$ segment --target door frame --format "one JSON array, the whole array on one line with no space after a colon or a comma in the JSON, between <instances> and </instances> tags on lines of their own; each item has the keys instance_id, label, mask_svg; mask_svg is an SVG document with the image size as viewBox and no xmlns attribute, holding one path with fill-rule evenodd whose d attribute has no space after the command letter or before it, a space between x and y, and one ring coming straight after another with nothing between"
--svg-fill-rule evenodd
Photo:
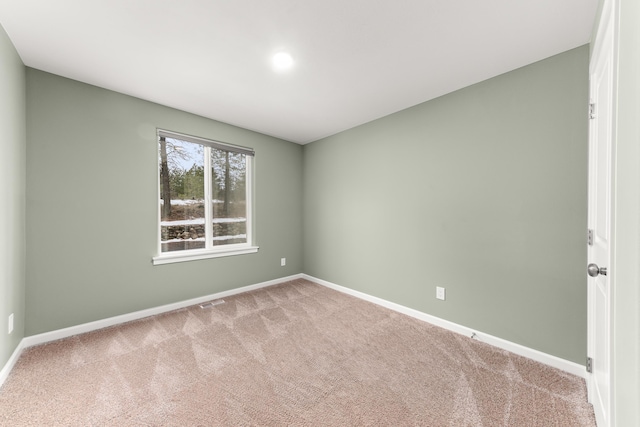
<instances>
[{"instance_id":1,"label":"door frame","mask_svg":"<svg viewBox=\"0 0 640 427\"><path fill-rule=\"evenodd\" d=\"M608 396L609 408L605 408L606 412L602 427L613 427L615 418L614 359L613 355L615 295L615 267L615 246L614 241L616 232L615 219L615 169L616 147L617 71L618 57L617 59L618 42L616 14L617 10L617 0L604 0L600 19L598 23L589 64L589 94L591 98L591 81L597 64L595 58L599 57L603 49L608 48L604 45L607 40L607 32L610 31L611 43L612 78L611 83L611 136L610 169L609 232L609 261L607 267L609 267L608 278L609 282L608 321L609 346L606 350L609 358L608 381ZM588 297L588 337L587 355L591 358L595 353L595 319L594 300L595 290L589 282L589 278L585 274L586 278ZM595 387L595 379L593 374L587 374L587 386L589 402L594 404L594 411L598 410L595 406L598 402L594 399ZM589 122L589 170L591 174L591 165L594 161L594 126ZM588 179L589 185L588 222L590 228L592 224L591 199L591 187L594 177L590 175ZM591 250L588 246L588 258L591 254ZM587 262L593 262L589 258Z\"/></svg>"}]
</instances>

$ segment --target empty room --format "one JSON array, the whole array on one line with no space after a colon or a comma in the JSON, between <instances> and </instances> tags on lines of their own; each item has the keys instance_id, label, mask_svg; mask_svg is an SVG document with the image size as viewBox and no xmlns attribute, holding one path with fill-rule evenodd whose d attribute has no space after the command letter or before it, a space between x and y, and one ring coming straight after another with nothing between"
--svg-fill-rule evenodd
<instances>
[{"instance_id":1,"label":"empty room","mask_svg":"<svg viewBox=\"0 0 640 427\"><path fill-rule=\"evenodd\" d=\"M0 1L0 227L0 425L121 426L360 426L640 426L640 5L636 0L523 0L298 1L4 0Z\"/></svg>"}]
</instances>

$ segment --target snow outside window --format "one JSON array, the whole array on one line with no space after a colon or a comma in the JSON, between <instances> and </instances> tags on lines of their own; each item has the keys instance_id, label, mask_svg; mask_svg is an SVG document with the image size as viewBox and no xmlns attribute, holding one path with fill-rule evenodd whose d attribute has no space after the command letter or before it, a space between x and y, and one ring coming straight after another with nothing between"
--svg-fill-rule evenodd
<instances>
[{"instance_id":1,"label":"snow outside window","mask_svg":"<svg viewBox=\"0 0 640 427\"><path fill-rule=\"evenodd\" d=\"M255 252L258 248L251 246L251 165L253 157L253 150L209 140L159 130L158 134L159 172L159 210L160 214L159 253L153 261L157 264Z\"/></svg>"}]
</instances>

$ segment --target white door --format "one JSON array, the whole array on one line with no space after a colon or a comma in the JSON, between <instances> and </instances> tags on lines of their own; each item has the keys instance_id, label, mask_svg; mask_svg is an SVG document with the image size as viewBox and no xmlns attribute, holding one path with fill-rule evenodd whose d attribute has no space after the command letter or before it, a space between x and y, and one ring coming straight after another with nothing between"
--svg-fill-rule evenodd
<instances>
[{"instance_id":1,"label":"white door","mask_svg":"<svg viewBox=\"0 0 640 427\"><path fill-rule=\"evenodd\" d=\"M592 362L592 373L589 377L589 399L593 406L599 427L611 427L611 304L612 298L611 275L616 273L607 269L611 264L612 211L612 153L614 137L614 85L615 81L613 6L612 1L608 1L608 8L603 12L590 65L590 93L591 99L589 137L589 163L588 226L591 234L588 249L588 354Z\"/></svg>"}]
</instances>

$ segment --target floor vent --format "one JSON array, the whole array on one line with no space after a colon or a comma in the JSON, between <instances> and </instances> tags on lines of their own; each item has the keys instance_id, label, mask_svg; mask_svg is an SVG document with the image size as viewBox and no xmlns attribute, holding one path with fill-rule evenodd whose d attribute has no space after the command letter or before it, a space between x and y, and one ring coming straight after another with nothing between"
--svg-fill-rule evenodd
<instances>
[{"instance_id":1,"label":"floor vent","mask_svg":"<svg viewBox=\"0 0 640 427\"><path fill-rule=\"evenodd\" d=\"M225 303L225 301L221 299L217 299L219 300L216 300L200 304L200 308L203 309L210 308L214 306L220 305Z\"/></svg>"}]
</instances>

